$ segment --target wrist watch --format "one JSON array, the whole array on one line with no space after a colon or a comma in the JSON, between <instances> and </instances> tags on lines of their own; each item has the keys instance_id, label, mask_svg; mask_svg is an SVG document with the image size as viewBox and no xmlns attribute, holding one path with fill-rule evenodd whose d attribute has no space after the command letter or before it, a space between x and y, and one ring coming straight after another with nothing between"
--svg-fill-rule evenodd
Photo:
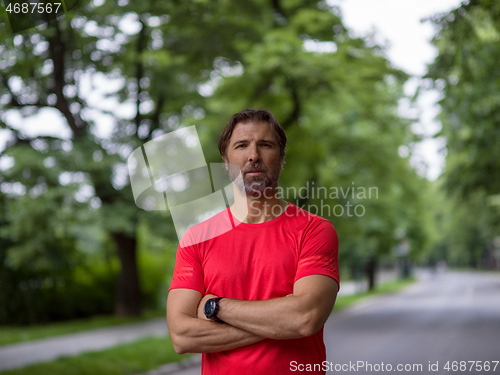
<instances>
[{"instance_id":1,"label":"wrist watch","mask_svg":"<svg viewBox=\"0 0 500 375\"><path fill-rule=\"evenodd\" d=\"M218 318L217 314L219 310L219 301L225 297L219 297L217 298L212 298L206 301L204 308L204 312L207 319L212 320L216 322L223 323L223 321Z\"/></svg>"}]
</instances>

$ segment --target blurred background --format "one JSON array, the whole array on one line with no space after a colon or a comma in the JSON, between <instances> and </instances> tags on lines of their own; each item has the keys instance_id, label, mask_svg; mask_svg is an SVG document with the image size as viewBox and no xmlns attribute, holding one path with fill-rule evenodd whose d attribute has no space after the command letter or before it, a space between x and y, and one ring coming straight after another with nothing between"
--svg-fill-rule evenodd
<instances>
[{"instance_id":1,"label":"blurred background","mask_svg":"<svg viewBox=\"0 0 500 375\"><path fill-rule=\"evenodd\" d=\"M427 34L414 42L415 35L366 24L365 17L380 8L364 1L268 0L173 1L81 0L68 13L46 24L13 33L9 27L14 16L2 9L3 24L0 28L0 322L3 327L44 324L107 315L129 317L162 315L178 242L169 212L147 212L135 206L125 161L133 150L154 138L185 126L196 125L207 162L219 162L216 139L230 116L244 108L268 108L278 117L289 139L286 163L280 182L289 201L304 207L338 207L318 212L333 222L339 234L342 280L364 281L369 289L377 288L377 275L389 269L400 277L410 277L415 267L500 270L500 67L500 3L488 0L450 1L440 8L423 8L431 2L410 2L421 11ZM378 18L381 24L397 26L404 14L398 13L396 3L380 1L386 19ZM405 11L417 16L417 29L420 13L409 9Z\"/></svg>"}]
</instances>

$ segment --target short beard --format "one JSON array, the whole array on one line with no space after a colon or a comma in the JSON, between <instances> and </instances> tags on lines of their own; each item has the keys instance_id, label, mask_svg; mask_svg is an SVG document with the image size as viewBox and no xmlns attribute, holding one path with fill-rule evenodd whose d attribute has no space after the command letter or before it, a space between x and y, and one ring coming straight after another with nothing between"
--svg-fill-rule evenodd
<instances>
[{"instance_id":1,"label":"short beard","mask_svg":"<svg viewBox=\"0 0 500 375\"><path fill-rule=\"evenodd\" d=\"M228 169L230 178L235 184L240 192L248 197L259 198L262 196L268 196L267 191L274 189L278 186L278 182L282 166L280 165L279 169L272 171L267 170L264 166L258 163L255 163L245 169L249 170L256 167L264 171L264 176L253 176L249 181L245 177L246 171L244 170L240 172L238 168L230 165ZM243 178L239 179L237 178L241 172Z\"/></svg>"},{"instance_id":2,"label":"short beard","mask_svg":"<svg viewBox=\"0 0 500 375\"><path fill-rule=\"evenodd\" d=\"M259 197L264 194L265 191L271 188L275 187L277 181L272 181L268 176L262 177L255 176L250 180L243 179L244 190L246 195L254 197ZM243 192L242 190L239 191Z\"/></svg>"}]
</instances>

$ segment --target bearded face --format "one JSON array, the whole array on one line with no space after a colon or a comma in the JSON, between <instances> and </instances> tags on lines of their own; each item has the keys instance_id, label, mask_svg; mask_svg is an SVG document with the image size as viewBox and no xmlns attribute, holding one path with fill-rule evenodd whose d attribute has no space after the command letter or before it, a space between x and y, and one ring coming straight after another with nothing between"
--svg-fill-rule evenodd
<instances>
[{"instance_id":1,"label":"bearded face","mask_svg":"<svg viewBox=\"0 0 500 375\"><path fill-rule=\"evenodd\" d=\"M282 167L281 162L270 169L260 162L251 162L242 169L235 165L231 164L226 164L231 180L235 183L239 190L247 196L260 197L268 190L276 188L278 186L278 182ZM242 178L238 180L238 177L241 171Z\"/></svg>"},{"instance_id":2,"label":"bearded face","mask_svg":"<svg viewBox=\"0 0 500 375\"><path fill-rule=\"evenodd\" d=\"M275 189L277 185L283 162L281 155L278 141L269 124L260 122L256 123L249 121L250 122L239 123L235 126L227 147L224 160L232 180L236 182L236 178L241 171L242 177L242 182L236 184L241 192L248 196L259 196L266 192L266 189Z\"/></svg>"}]
</instances>

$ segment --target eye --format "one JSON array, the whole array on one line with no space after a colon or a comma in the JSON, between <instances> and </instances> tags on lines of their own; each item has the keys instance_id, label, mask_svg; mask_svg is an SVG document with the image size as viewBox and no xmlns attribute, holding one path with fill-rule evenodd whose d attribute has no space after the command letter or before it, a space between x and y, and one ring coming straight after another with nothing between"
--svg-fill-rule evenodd
<instances>
[{"instance_id":1,"label":"eye","mask_svg":"<svg viewBox=\"0 0 500 375\"><path fill-rule=\"evenodd\" d=\"M238 144L235 148L236 149L243 148L247 145L243 144Z\"/></svg>"}]
</instances>

